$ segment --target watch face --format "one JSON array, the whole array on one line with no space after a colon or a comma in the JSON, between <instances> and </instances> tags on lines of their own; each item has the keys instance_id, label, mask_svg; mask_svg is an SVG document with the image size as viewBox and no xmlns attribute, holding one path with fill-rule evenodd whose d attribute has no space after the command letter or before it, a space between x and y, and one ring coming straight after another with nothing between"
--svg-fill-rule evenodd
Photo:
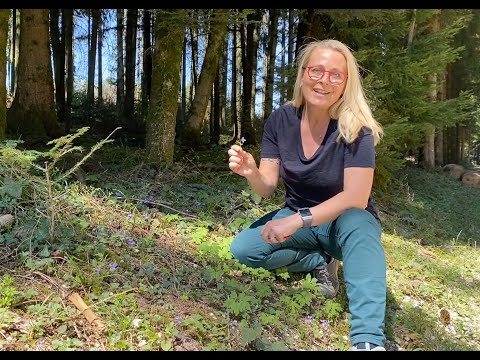
<instances>
[{"instance_id":1,"label":"watch face","mask_svg":"<svg viewBox=\"0 0 480 360\"><path fill-rule=\"evenodd\" d=\"M299 209L299 212L302 217L307 217L312 216L312 215L309 208L301 208L303 209Z\"/></svg>"},{"instance_id":2,"label":"watch face","mask_svg":"<svg viewBox=\"0 0 480 360\"><path fill-rule=\"evenodd\" d=\"M302 208L298 210L298 211L303 221L303 227L310 227L312 223L313 217L311 212L309 208Z\"/></svg>"}]
</instances>

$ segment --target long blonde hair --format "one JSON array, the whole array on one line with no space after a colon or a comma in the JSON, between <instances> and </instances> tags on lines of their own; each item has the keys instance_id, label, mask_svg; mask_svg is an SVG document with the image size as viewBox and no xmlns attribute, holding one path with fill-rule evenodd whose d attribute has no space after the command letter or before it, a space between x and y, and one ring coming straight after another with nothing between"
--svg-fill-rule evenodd
<instances>
[{"instance_id":1,"label":"long blonde hair","mask_svg":"<svg viewBox=\"0 0 480 360\"><path fill-rule=\"evenodd\" d=\"M323 48L331 49L339 52L345 57L347 65L348 75L344 92L338 101L332 105L329 111L331 118L338 119L339 137L343 137L347 143L352 143L357 137L362 127L366 127L371 129L374 139L375 146L379 142L383 134L383 130L381 126L374 118L371 110L366 100L358 65L357 61L349 47L337 40L330 39L313 41L301 47L296 63L297 62L298 69L292 99L289 103L298 108L304 105L305 101L302 93L301 82L305 69L312 54L316 49Z\"/></svg>"}]
</instances>

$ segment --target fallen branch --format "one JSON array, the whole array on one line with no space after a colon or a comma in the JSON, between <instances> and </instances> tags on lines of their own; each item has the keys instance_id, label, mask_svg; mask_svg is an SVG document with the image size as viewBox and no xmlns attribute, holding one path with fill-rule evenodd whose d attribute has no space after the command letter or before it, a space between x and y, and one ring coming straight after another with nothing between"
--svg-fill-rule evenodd
<instances>
[{"instance_id":1,"label":"fallen branch","mask_svg":"<svg viewBox=\"0 0 480 360\"><path fill-rule=\"evenodd\" d=\"M157 206L161 206L169 209L177 213L193 219L197 219L199 218L195 216L181 211L162 203L157 202L149 201L142 199L130 198L128 199L136 201L148 205L154 205L151 207Z\"/></svg>"},{"instance_id":2,"label":"fallen branch","mask_svg":"<svg viewBox=\"0 0 480 360\"><path fill-rule=\"evenodd\" d=\"M102 321L93 311L89 306L88 307L78 293L74 292L68 295L67 297L77 308L84 315L88 322L99 330L104 330L105 326ZM33 271L32 273L41 277L46 280L57 288L62 294L62 298L66 297L65 291L60 284L59 284L47 275L42 273L38 271Z\"/></svg>"},{"instance_id":3,"label":"fallen branch","mask_svg":"<svg viewBox=\"0 0 480 360\"><path fill-rule=\"evenodd\" d=\"M102 330L106 327L105 326L101 319L96 315L90 307L86 305L86 304L83 300L78 293L73 293L68 296L68 298L81 312L85 317L89 323L91 325L95 326L97 329Z\"/></svg>"}]
</instances>

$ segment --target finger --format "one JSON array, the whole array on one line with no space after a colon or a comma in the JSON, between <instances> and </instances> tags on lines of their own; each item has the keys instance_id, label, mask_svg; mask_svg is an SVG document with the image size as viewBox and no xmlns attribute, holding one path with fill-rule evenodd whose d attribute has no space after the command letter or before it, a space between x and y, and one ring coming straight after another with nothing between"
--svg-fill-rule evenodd
<instances>
[{"instance_id":1,"label":"finger","mask_svg":"<svg viewBox=\"0 0 480 360\"><path fill-rule=\"evenodd\" d=\"M229 149L227 153L228 153L229 156L238 156L238 154L239 152L233 149Z\"/></svg>"},{"instance_id":2,"label":"finger","mask_svg":"<svg viewBox=\"0 0 480 360\"><path fill-rule=\"evenodd\" d=\"M239 163L233 162L229 162L229 168L233 171L235 171L239 169L241 165Z\"/></svg>"},{"instance_id":3,"label":"finger","mask_svg":"<svg viewBox=\"0 0 480 360\"><path fill-rule=\"evenodd\" d=\"M261 237L265 239L266 238L265 234L266 235L265 231L265 227L263 226L260 232Z\"/></svg>"},{"instance_id":4,"label":"finger","mask_svg":"<svg viewBox=\"0 0 480 360\"><path fill-rule=\"evenodd\" d=\"M268 242L271 243L277 243L278 241L276 237L272 235L270 237L269 235Z\"/></svg>"},{"instance_id":5,"label":"finger","mask_svg":"<svg viewBox=\"0 0 480 360\"><path fill-rule=\"evenodd\" d=\"M260 234L262 238L266 241L268 241L269 233L265 226L263 226L261 231Z\"/></svg>"},{"instance_id":6,"label":"finger","mask_svg":"<svg viewBox=\"0 0 480 360\"><path fill-rule=\"evenodd\" d=\"M235 145L232 145L230 149L232 149L237 152L241 151L242 149L239 145L233 144Z\"/></svg>"},{"instance_id":7,"label":"finger","mask_svg":"<svg viewBox=\"0 0 480 360\"><path fill-rule=\"evenodd\" d=\"M240 164L243 162L243 159L239 158L241 157L235 156L230 156L229 161L230 162L232 162Z\"/></svg>"}]
</instances>

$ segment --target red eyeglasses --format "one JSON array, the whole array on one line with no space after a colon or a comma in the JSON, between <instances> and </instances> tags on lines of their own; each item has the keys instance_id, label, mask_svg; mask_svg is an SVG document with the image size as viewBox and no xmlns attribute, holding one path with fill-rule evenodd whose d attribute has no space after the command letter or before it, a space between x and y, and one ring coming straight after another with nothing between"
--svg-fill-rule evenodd
<instances>
[{"instance_id":1,"label":"red eyeglasses","mask_svg":"<svg viewBox=\"0 0 480 360\"><path fill-rule=\"evenodd\" d=\"M306 66L307 74L311 80L315 81L319 81L324 77L326 73L328 73L328 77L330 84L335 85L339 85L343 83L348 77L343 73L338 71L330 71L326 70L323 66Z\"/></svg>"}]
</instances>

